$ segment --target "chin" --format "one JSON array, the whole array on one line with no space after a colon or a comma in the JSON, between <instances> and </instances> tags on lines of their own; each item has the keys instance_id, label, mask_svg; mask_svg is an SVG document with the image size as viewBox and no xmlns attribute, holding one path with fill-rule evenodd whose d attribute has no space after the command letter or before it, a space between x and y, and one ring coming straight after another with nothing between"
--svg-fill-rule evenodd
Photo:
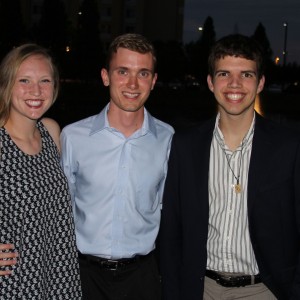
<instances>
[{"instance_id":1,"label":"chin","mask_svg":"<svg viewBox=\"0 0 300 300\"><path fill-rule=\"evenodd\" d=\"M32 120L39 120L41 118L43 118L41 117L45 114L44 113L42 114L34 114L27 117L30 118Z\"/></svg>"},{"instance_id":2,"label":"chin","mask_svg":"<svg viewBox=\"0 0 300 300\"><path fill-rule=\"evenodd\" d=\"M135 106L135 107L130 106L128 107L124 107L123 110L129 112L136 112L140 110L143 106L137 106L139 107Z\"/></svg>"}]
</instances>

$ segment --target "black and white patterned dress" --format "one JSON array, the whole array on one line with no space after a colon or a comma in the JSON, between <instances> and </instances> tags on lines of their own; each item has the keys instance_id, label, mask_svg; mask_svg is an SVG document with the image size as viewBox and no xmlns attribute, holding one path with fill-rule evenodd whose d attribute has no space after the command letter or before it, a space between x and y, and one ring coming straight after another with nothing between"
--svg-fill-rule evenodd
<instances>
[{"instance_id":1,"label":"black and white patterned dress","mask_svg":"<svg viewBox=\"0 0 300 300\"><path fill-rule=\"evenodd\" d=\"M80 282L74 231L74 226L71 211L70 197L66 179L60 167L58 150L50 135L41 122L36 124L42 136L42 149L38 155L27 155L16 146L4 128L0 128L1 155L0 160L0 243L14 243L19 254L18 263L13 269L14 274L6 276L0 276L0 300L20 300L38 300L67 299L74 300L81 299Z\"/></svg>"}]
</instances>

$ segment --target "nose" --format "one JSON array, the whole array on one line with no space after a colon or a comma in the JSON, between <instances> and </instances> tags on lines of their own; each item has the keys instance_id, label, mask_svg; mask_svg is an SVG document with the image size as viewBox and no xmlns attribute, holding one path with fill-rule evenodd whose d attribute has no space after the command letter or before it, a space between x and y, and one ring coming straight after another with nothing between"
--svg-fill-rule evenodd
<instances>
[{"instance_id":1,"label":"nose","mask_svg":"<svg viewBox=\"0 0 300 300\"><path fill-rule=\"evenodd\" d=\"M41 93L41 87L39 83L32 83L30 90L30 92L32 95L39 96Z\"/></svg>"},{"instance_id":2,"label":"nose","mask_svg":"<svg viewBox=\"0 0 300 300\"><path fill-rule=\"evenodd\" d=\"M138 88L138 80L136 76L134 75L130 75L132 76L129 76L127 84L127 87L131 89L135 89Z\"/></svg>"},{"instance_id":3,"label":"nose","mask_svg":"<svg viewBox=\"0 0 300 300\"><path fill-rule=\"evenodd\" d=\"M239 77L237 76L231 76L229 82L228 81L228 86L232 88L237 88L241 87L241 81Z\"/></svg>"}]
</instances>

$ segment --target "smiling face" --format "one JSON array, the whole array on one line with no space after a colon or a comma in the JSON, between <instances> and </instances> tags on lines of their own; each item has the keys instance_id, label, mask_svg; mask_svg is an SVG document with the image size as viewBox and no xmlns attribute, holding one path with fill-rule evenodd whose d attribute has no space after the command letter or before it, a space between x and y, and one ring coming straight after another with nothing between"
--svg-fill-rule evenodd
<instances>
[{"instance_id":1,"label":"smiling face","mask_svg":"<svg viewBox=\"0 0 300 300\"><path fill-rule=\"evenodd\" d=\"M154 64L152 54L148 53L143 54L123 48L119 48L110 61L109 70L102 69L101 74L102 79L105 86L109 86L111 99L110 102L110 106L126 112L134 112L138 111L142 108L155 84L157 75L154 71Z\"/></svg>"},{"instance_id":2,"label":"smiling face","mask_svg":"<svg viewBox=\"0 0 300 300\"><path fill-rule=\"evenodd\" d=\"M219 109L221 115L228 115L237 116L246 114L249 115L253 115L254 111L255 98L263 89L265 78L258 79L256 63L255 61L233 56L225 56L225 57L217 60L215 64L215 69L214 76L208 75L207 80L209 89L213 92L218 103Z\"/></svg>"},{"instance_id":3,"label":"smiling face","mask_svg":"<svg viewBox=\"0 0 300 300\"><path fill-rule=\"evenodd\" d=\"M54 90L53 73L51 66L48 60L41 55L32 55L23 61L16 74L15 82L12 91L10 114L12 116L20 116L34 120L38 119L49 109L53 102L53 94Z\"/></svg>"}]
</instances>

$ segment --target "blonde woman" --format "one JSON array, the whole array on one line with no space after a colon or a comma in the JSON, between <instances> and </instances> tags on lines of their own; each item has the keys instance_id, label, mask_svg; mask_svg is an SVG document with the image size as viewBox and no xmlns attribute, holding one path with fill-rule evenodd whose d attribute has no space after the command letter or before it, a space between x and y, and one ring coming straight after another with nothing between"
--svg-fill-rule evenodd
<instances>
[{"instance_id":1,"label":"blonde woman","mask_svg":"<svg viewBox=\"0 0 300 300\"><path fill-rule=\"evenodd\" d=\"M59 86L59 75L52 58L46 49L34 44L25 44L10 51L3 60L0 67L0 199L0 276L0 299L81 299L80 284L75 243L74 229L67 181L60 166L59 143L60 128L54 120L42 117L55 101L57 97Z\"/></svg>"}]
</instances>

